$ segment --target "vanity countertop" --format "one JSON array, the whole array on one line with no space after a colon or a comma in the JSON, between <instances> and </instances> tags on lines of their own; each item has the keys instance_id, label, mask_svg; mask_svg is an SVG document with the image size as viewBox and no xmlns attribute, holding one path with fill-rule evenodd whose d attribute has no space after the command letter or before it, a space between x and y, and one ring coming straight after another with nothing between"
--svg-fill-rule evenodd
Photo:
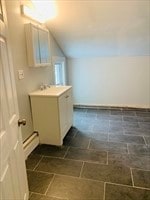
<instances>
[{"instance_id":1,"label":"vanity countertop","mask_svg":"<svg viewBox=\"0 0 150 200\"><path fill-rule=\"evenodd\" d=\"M50 86L50 87L43 90L39 90L29 93L29 96L55 96L53 97L57 96L56 97L60 96L65 92L71 88L73 87L71 86Z\"/></svg>"}]
</instances>

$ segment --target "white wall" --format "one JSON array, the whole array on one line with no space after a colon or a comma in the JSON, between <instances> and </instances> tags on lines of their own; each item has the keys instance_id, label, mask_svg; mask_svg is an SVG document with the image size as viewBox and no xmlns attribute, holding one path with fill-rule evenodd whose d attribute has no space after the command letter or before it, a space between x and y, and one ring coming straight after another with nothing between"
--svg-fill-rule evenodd
<instances>
[{"instance_id":1,"label":"white wall","mask_svg":"<svg viewBox=\"0 0 150 200\"><path fill-rule=\"evenodd\" d=\"M49 22L48 24L51 28L57 40L67 56L71 58L91 57L95 57L128 56L144 56L150 55L150 0L88 0L69 0L67 1L56 1L58 12L58 16Z\"/></svg>"},{"instance_id":2,"label":"white wall","mask_svg":"<svg viewBox=\"0 0 150 200\"><path fill-rule=\"evenodd\" d=\"M150 56L139 56L137 57L108 57L88 58L68 59L68 74L69 84L73 85L74 104L89 105L125 106L138 107L150 107Z\"/></svg>"},{"instance_id":3,"label":"white wall","mask_svg":"<svg viewBox=\"0 0 150 200\"><path fill-rule=\"evenodd\" d=\"M24 127L22 127L22 131L23 139L24 140L33 132L33 128L31 116L31 112L28 93L35 90L39 88L39 86L42 82L45 83L52 84L53 82L53 70L51 65L51 67L41 68L29 68L27 63L26 46L25 38L24 25L26 23L33 22L30 20L21 15L20 4L20 0L15 0L11 1L6 1L7 16L8 20L9 32L11 44L12 55L15 75L16 79L17 92L18 98L20 117L21 118L25 118L27 121L27 125ZM51 51L51 55L54 56L64 56L62 51L60 49L53 37L50 34ZM25 78L23 80L19 80L17 72L19 69L23 69Z\"/></svg>"}]
</instances>

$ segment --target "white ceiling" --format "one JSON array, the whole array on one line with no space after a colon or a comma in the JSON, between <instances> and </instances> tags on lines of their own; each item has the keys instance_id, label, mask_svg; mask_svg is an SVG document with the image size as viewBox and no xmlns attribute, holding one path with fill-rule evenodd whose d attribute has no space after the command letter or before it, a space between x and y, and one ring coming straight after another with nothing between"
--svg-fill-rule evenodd
<instances>
[{"instance_id":1,"label":"white ceiling","mask_svg":"<svg viewBox=\"0 0 150 200\"><path fill-rule=\"evenodd\" d=\"M129 56L146 55L150 54L150 0L83 0L56 0L56 4L58 12L57 17L47 22L48 27L67 57L77 58L84 57L114 56Z\"/></svg>"}]
</instances>

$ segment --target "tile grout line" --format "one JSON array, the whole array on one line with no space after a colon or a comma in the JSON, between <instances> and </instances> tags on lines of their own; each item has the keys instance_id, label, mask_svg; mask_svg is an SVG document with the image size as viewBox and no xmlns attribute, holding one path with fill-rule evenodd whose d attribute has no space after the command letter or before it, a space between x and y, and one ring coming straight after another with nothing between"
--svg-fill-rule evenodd
<instances>
[{"instance_id":1,"label":"tile grout line","mask_svg":"<svg viewBox=\"0 0 150 200\"><path fill-rule=\"evenodd\" d=\"M52 198L56 198L58 200L68 200L70 199L66 198L65 199L60 197L54 196L49 197Z\"/></svg>"},{"instance_id":2,"label":"tile grout line","mask_svg":"<svg viewBox=\"0 0 150 200\"><path fill-rule=\"evenodd\" d=\"M65 158L65 157L67 154L70 148L70 146L69 146L66 151L63 157L64 160Z\"/></svg>"},{"instance_id":3,"label":"tile grout line","mask_svg":"<svg viewBox=\"0 0 150 200\"><path fill-rule=\"evenodd\" d=\"M35 171L31 170L27 170L30 171L40 173L52 175L54 175L54 173L45 171L37 170Z\"/></svg>"},{"instance_id":4,"label":"tile grout line","mask_svg":"<svg viewBox=\"0 0 150 200\"><path fill-rule=\"evenodd\" d=\"M55 157L53 156L43 156L43 158L52 158L64 160L71 161L81 162L85 162L99 164L104 164L100 162L99 161L87 160L79 160L71 158ZM87 149L90 151L97 151L94 149ZM103 153L106 152L107 154L107 151L102 151ZM27 170L34 171L30 169L29 169ZM36 171L37 171L37 170L36 169Z\"/></svg>"},{"instance_id":5,"label":"tile grout line","mask_svg":"<svg viewBox=\"0 0 150 200\"><path fill-rule=\"evenodd\" d=\"M35 166L33 170L34 172L35 170L40 163L44 156L43 157L43 154L41 158Z\"/></svg>"},{"instance_id":6,"label":"tile grout line","mask_svg":"<svg viewBox=\"0 0 150 200\"><path fill-rule=\"evenodd\" d=\"M82 180L86 180L94 182L102 183L104 181L99 180L86 178L77 176L66 175L64 174L59 174L55 173L56 176L68 177L76 179L80 180L78 179ZM37 171L40 172L42 171ZM48 174L50 174L49 172Z\"/></svg>"},{"instance_id":7,"label":"tile grout line","mask_svg":"<svg viewBox=\"0 0 150 200\"><path fill-rule=\"evenodd\" d=\"M89 139L89 143L88 144L87 149L89 149L91 141L91 139Z\"/></svg>"},{"instance_id":8,"label":"tile grout line","mask_svg":"<svg viewBox=\"0 0 150 200\"><path fill-rule=\"evenodd\" d=\"M150 172L150 170L149 169L145 169L132 167L132 170L145 171Z\"/></svg>"},{"instance_id":9,"label":"tile grout line","mask_svg":"<svg viewBox=\"0 0 150 200\"><path fill-rule=\"evenodd\" d=\"M53 177L48 186L44 194L45 195L46 195L48 191L54 180L55 176L55 174L53 174Z\"/></svg>"},{"instance_id":10,"label":"tile grout line","mask_svg":"<svg viewBox=\"0 0 150 200\"><path fill-rule=\"evenodd\" d=\"M110 143L124 144L128 144L125 142L115 141L109 141ZM144 144L131 143L127 143L129 144L136 145L142 145ZM108 142L108 141L104 141L100 140L102 142ZM81 148L79 147L72 147L75 148ZM99 139L92 139L94 140L98 140ZM106 134L105 132L104 134ZM109 135L109 132L108 133Z\"/></svg>"},{"instance_id":11,"label":"tile grout line","mask_svg":"<svg viewBox=\"0 0 150 200\"><path fill-rule=\"evenodd\" d=\"M133 188L135 186L134 183L133 177L132 168L130 168L131 176L132 184Z\"/></svg>"},{"instance_id":12,"label":"tile grout line","mask_svg":"<svg viewBox=\"0 0 150 200\"><path fill-rule=\"evenodd\" d=\"M117 183L107 182L106 183L113 185L125 187L134 188L146 190L149 190L150 192L150 188L141 187L137 186L125 185Z\"/></svg>"},{"instance_id":13,"label":"tile grout line","mask_svg":"<svg viewBox=\"0 0 150 200\"><path fill-rule=\"evenodd\" d=\"M106 188L106 182L104 182L104 189L103 200L105 200Z\"/></svg>"},{"instance_id":14,"label":"tile grout line","mask_svg":"<svg viewBox=\"0 0 150 200\"><path fill-rule=\"evenodd\" d=\"M83 172L84 163L85 162L83 162L80 173L79 177L81 178L82 170Z\"/></svg>"},{"instance_id":15,"label":"tile grout line","mask_svg":"<svg viewBox=\"0 0 150 200\"><path fill-rule=\"evenodd\" d=\"M145 137L144 135L143 137L145 144L146 146L147 144Z\"/></svg>"},{"instance_id":16,"label":"tile grout line","mask_svg":"<svg viewBox=\"0 0 150 200\"><path fill-rule=\"evenodd\" d=\"M150 188L142 187L137 186L133 186L133 188L141 189L150 191Z\"/></svg>"},{"instance_id":17,"label":"tile grout line","mask_svg":"<svg viewBox=\"0 0 150 200\"><path fill-rule=\"evenodd\" d=\"M70 199L66 198L65 199L60 197L52 196L50 196L50 197L45 194L40 193L36 192L32 192L32 194L35 194L44 196L44 198L45 200L45 197L53 198L57 198L59 200L68 200ZM43 197L42 199L42 200L43 200ZM35 198L35 200L36 200L36 199ZM40 200L41 200L41 199L40 199Z\"/></svg>"},{"instance_id":18,"label":"tile grout line","mask_svg":"<svg viewBox=\"0 0 150 200\"><path fill-rule=\"evenodd\" d=\"M33 194L34 194L46 196L47 195L37 192L33 192L29 191Z\"/></svg>"}]
</instances>

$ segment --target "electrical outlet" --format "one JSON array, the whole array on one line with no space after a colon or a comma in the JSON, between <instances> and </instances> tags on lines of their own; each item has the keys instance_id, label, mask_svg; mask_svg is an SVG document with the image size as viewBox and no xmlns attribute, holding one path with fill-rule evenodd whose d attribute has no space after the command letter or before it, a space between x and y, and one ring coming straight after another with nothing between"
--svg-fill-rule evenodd
<instances>
[{"instance_id":1,"label":"electrical outlet","mask_svg":"<svg viewBox=\"0 0 150 200\"><path fill-rule=\"evenodd\" d=\"M24 71L22 70L18 70L18 76L19 80L24 79Z\"/></svg>"}]
</instances>

